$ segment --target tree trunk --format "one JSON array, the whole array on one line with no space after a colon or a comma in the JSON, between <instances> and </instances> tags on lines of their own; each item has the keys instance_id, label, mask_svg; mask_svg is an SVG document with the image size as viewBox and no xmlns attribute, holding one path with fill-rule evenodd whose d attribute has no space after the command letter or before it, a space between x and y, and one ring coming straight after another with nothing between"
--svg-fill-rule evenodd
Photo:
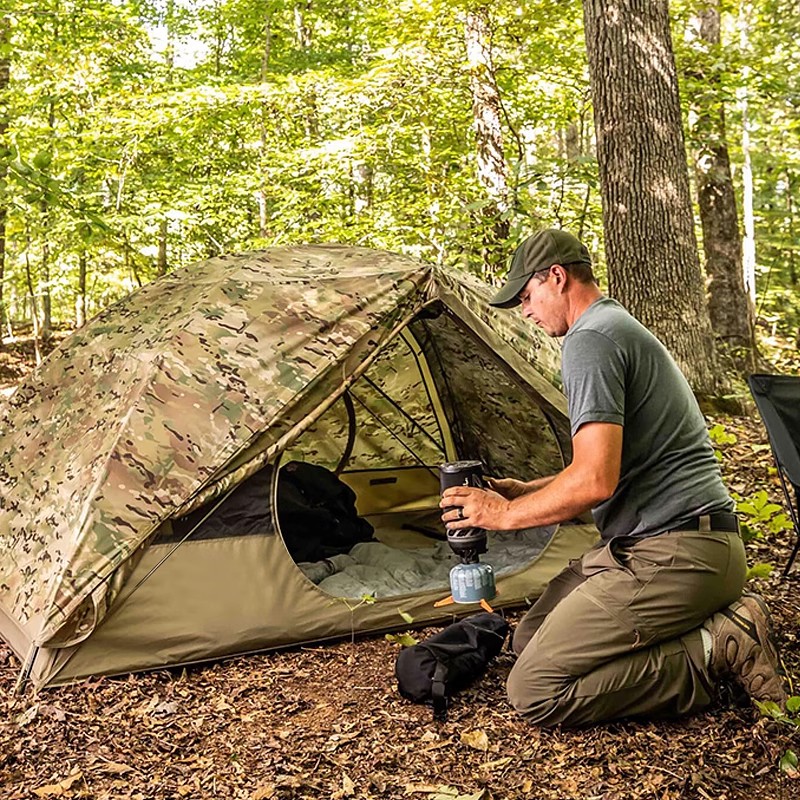
<instances>
[{"instance_id":1,"label":"tree trunk","mask_svg":"<svg viewBox=\"0 0 800 800\"><path fill-rule=\"evenodd\" d=\"M708 279L709 313L714 334L733 358L737 369L745 374L755 370L754 309L745 287L742 266L742 244L726 134L724 104L721 98L719 74L714 67L720 56L720 17L719 0L703 0L696 22L701 42L707 45L699 55L699 63L704 66L696 76L699 85L705 88L692 98L696 119L692 127L692 135L695 153L695 176L702 229L706 271Z\"/></svg>"},{"instance_id":2,"label":"tree trunk","mask_svg":"<svg viewBox=\"0 0 800 800\"><path fill-rule=\"evenodd\" d=\"M351 165L351 180L352 210L354 215L359 215L370 209L372 205L373 195L373 183L374 173L372 167L368 164L364 162L356 162Z\"/></svg>"},{"instance_id":3,"label":"tree trunk","mask_svg":"<svg viewBox=\"0 0 800 800\"><path fill-rule=\"evenodd\" d=\"M86 290L87 268L87 254L85 249L82 249L79 254L79 264L78 283L75 306L75 327L80 328L84 326L86 322L86 315L87 301Z\"/></svg>"},{"instance_id":4,"label":"tree trunk","mask_svg":"<svg viewBox=\"0 0 800 800\"><path fill-rule=\"evenodd\" d=\"M158 248L157 267L157 274L159 277L165 275L168 269L167 248L167 242L168 222L165 218L161 220L159 228Z\"/></svg>"},{"instance_id":5,"label":"tree trunk","mask_svg":"<svg viewBox=\"0 0 800 800\"><path fill-rule=\"evenodd\" d=\"M493 61L488 9L474 10L466 14L465 36L476 146L478 180L486 191L489 201L483 208L483 270L485 275L494 275L506 259L505 245L509 232L509 223L506 213L509 208L509 195L501 118L502 107Z\"/></svg>"},{"instance_id":6,"label":"tree trunk","mask_svg":"<svg viewBox=\"0 0 800 800\"><path fill-rule=\"evenodd\" d=\"M314 0L303 0L296 2L293 8L295 28L295 37L298 48L308 57L312 47L313 30L309 20L309 16ZM305 107L303 117L306 136L310 143L315 143L319 138L319 126L318 99L315 85L311 83L308 87L304 99Z\"/></svg>"},{"instance_id":7,"label":"tree trunk","mask_svg":"<svg viewBox=\"0 0 800 800\"><path fill-rule=\"evenodd\" d=\"M174 22L175 24L175 0L167 0L165 12L165 17L164 22L166 30L166 43L164 55L166 71L166 83L172 83L173 79L175 55Z\"/></svg>"},{"instance_id":8,"label":"tree trunk","mask_svg":"<svg viewBox=\"0 0 800 800\"><path fill-rule=\"evenodd\" d=\"M666 0L584 0L585 31L593 96L609 285L609 292L656 334L672 353L696 393L707 395L718 394L714 344L705 297L694 226L676 72Z\"/></svg>"},{"instance_id":9,"label":"tree trunk","mask_svg":"<svg viewBox=\"0 0 800 800\"><path fill-rule=\"evenodd\" d=\"M39 321L39 313L34 286L29 254L31 244L30 229L29 225L26 221L25 273L26 283L30 305L34 344L35 362L37 366L42 362L42 356L40 342L41 341Z\"/></svg>"},{"instance_id":10,"label":"tree trunk","mask_svg":"<svg viewBox=\"0 0 800 800\"><path fill-rule=\"evenodd\" d=\"M307 16L311 9L313 0L303 0L295 4L293 9L295 26L295 36L298 47L305 51L310 50L312 42L312 29Z\"/></svg>"},{"instance_id":11,"label":"tree trunk","mask_svg":"<svg viewBox=\"0 0 800 800\"><path fill-rule=\"evenodd\" d=\"M268 238L268 200L266 166L268 159L268 135L267 128L268 104L265 95L261 102L260 113L261 184L258 195L259 211L259 234L262 239ZM264 45L261 62L260 77L260 84L265 91L268 80L268 72L272 41L272 11L270 7L265 16Z\"/></svg>"},{"instance_id":12,"label":"tree trunk","mask_svg":"<svg viewBox=\"0 0 800 800\"><path fill-rule=\"evenodd\" d=\"M789 229L788 232L788 240L790 244L787 256L790 282L793 289L797 289L799 283L794 244L796 240L795 225L795 207L793 199L793 194L795 187L795 176L791 168L787 168L785 173L787 185L786 196L787 213Z\"/></svg>"},{"instance_id":13,"label":"tree trunk","mask_svg":"<svg viewBox=\"0 0 800 800\"><path fill-rule=\"evenodd\" d=\"M8 173L8 164L11 151L6 138L9 123L8 100L8 92L10 80L10 61L8 55L11 24L9 17L0 17L0 186L4 187ZM5 327L7 314L5 304L4 290L6 242L7 208L6 188L2 188L0 192L0 330ZM2 335L0 335L0 349L2 346Z\"/></svg>"},{"instance_id":14,"label":"tree trunk","mask_svg":"<svg viewBox=\"0 0 800 800\"><path fill-rule=\"evenodd\" d=\"M742 68L741 83L736 92L741 118L742 133L741 138L742 162L741 171L743 191L742 203L744 236L743 241L743 266L744 284L754 306L756 301L755 268L756 259L755 242L755 227L753 197L753 182L750 151L750 131L748 93L747 86L750 74L750 68L746 63ZM748 3L743 2L740 9L739 25L740 33L740 48L743 53L747 52L749 45L749 37L748 33L750 8Z\"/></svg>"}]
</instances>

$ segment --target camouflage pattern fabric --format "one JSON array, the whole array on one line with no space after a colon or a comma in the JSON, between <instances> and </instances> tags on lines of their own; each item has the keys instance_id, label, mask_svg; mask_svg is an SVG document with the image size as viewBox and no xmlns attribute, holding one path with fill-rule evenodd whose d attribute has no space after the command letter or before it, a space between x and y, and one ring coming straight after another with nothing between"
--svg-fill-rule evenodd
<instances>
[{"instance_id":1,"label":"camouflage pattern fabric","mask_svg":"<svg viewBox=\"0 0 800 800\"><path fill-rule=\"evenodd\" d=\"M0 486L0 605L38 644L81 639L93 629L107 603L108 579L163 521L172 516L210 481L215 472L259 436L263 446L287 428L273 425L300 396L313 396L322 379L335 373L338 384L386 339L396 322L423 302L431 270L418 262L397 255L335 245L278 248L264 252L214 258L166 276L121 301L67 339L18 389L1 411Z\"/></svg>"},{"instance_id":2,"label":"camouflage pattern fabric","mask_svg":"<svg viewBox=\"0 0 800 800\"><path fill-rule=\"evenodd\" d=\"M550 422L533 391L502 367L484 343L465 335L452 315L444 313L436 318L414 322L411 327L421 343L431 369L437 391L442 400L460 458L481 459L489 475L527 480L553 474L563 468L562 450L555 431L559 428L568 435L564 418L555 409L548 409Z\"/></svg>"},{"instance_id":3,"label":"camouflage pattern fabric","mask_svg":"<svg viewBox=\"0 0 800 800\"><path fill-rule=\"evenodd\" d=\"M467 275L446 274L400 255L339 245L293 246L207 260L170 274L120 301L66 340L0 409L0 611L15 621L32 642L56 647L85 639L98 624L149 539L162 523L214 500L275 457L322 417L350 384L376 360L396 332L436 298L481 330L488 348L510 350L548 396L548 408L563 408L563 397L551 385L558 380L558 348L515 314L488 308L489 289ZM379 392L366 392L364 403L385 403ZM497 466L509 470L518 466L510 456ZM461 365L463 386L470 382L469 365ZM496 401L514 386L501 384ZM485 358L472 364L473 371L484 370ZM556 452L551 447L544 460L548 468ZM395 381L401 394L412 389ZM383 375L383 384L392 385L392 375ZM463 446L479 448L465 436ZM540 417L533 426L543 430Z\"/></svg>"},{"instance_id":4,"label":"camouflage pattern fabric","mask_svg":"<svg viewBox=\"0 0 800 800\"><path fill-rule=\"evenodd\" d=\"M503 345L510 347L540 374L548 386L562 389L561 370L561 345L543 332L531 322L524 319L518 309L497 309L487 304L497 291L468 274L435 270L435 282L437 295L450 307L454 308L454 299L486 325L486 341L493 351L501 352ZM565 410L566 406L560 396L561 409Z\"/></svg>"}]
</instances>

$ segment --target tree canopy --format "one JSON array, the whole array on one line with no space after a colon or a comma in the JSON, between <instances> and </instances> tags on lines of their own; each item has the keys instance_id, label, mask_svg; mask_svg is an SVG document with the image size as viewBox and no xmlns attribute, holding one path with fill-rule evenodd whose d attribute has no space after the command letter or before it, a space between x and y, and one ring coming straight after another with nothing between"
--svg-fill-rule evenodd
<instances>
[{"instance_id":1,"label":"tree canopy","mask_svg":"<svg viewBox=\"0 0 800 800\"><path fill-rule=\"evenodd\" d=\"M6 0L0 16L0 255L3 321L7 334L34 315L44 332L53 324L75 325L127 292L176 266L215 254L293 242L338 241L404 252L492 277L504 270L504 258L520 239L542 226L566 227L585 239L604 275L603 224L582 4L540 0L479 5L463 0L402 0L394 5L333 0L198 0ZM713 72L715 102L723 102L734 192L742 210L751 191L756 303L763 322L796 326L799 267L795 195L800 176L800 9L788 0L720 4L720 41L698 47L692 21L710 2L676 0L669 8L689 154L699 134L694 121ZM699 241L703 241L698 208L694 208Z\"/></svg>"}]
</instances>

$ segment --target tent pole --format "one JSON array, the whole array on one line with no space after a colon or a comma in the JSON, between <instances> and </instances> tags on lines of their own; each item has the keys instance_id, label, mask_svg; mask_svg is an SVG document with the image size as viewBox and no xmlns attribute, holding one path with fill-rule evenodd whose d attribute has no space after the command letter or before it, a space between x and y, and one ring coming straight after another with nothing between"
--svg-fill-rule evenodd
<instances>
[{"instance_id":1,"label":"tent pole","mask_svg":"<svg viewBox=\"0 0 800 800\"><path fill-rule=\"evenodd\" d=\"M30 649L21 670L14 687L13 692L15 696L21 695L32 671L34 663L38 654L40 647L34 644Z\"/></svg>"}]
</instances>

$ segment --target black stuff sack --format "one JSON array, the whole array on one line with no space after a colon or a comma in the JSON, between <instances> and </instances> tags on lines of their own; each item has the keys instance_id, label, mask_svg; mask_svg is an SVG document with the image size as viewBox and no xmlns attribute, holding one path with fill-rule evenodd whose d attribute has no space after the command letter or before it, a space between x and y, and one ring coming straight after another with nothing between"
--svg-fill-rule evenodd
<instances>
[{"instance_id":1,"label":"black stuff sack","mask_svg":"<svg viewBox=\"0 0 800 800\"><path fill-rule=\"evenodd\" d=\"M485 612L476 614L454 623L422 642L401 651L396 661L395 672L400 693L406 699L420 703L432 703L435 719L444 721L451 696L469 685L482 676L489 664L501 651L509 630L508 623L498 614Z\"/></svg>"},{"instance_id":2,"label":"black stuff sack","mask_svg":"<svg viewBox=\"0 0 800 800\"><path fill-rule=\"evenodd\" d=\"M277 515L285 544L295 562L313 562L348 552L356 544L373 540L373 527L356 512L356 494L332 472L321 466L303 462L291 461L282 467L279 474L277 492Z\"/></svg>"}]
</instances>

